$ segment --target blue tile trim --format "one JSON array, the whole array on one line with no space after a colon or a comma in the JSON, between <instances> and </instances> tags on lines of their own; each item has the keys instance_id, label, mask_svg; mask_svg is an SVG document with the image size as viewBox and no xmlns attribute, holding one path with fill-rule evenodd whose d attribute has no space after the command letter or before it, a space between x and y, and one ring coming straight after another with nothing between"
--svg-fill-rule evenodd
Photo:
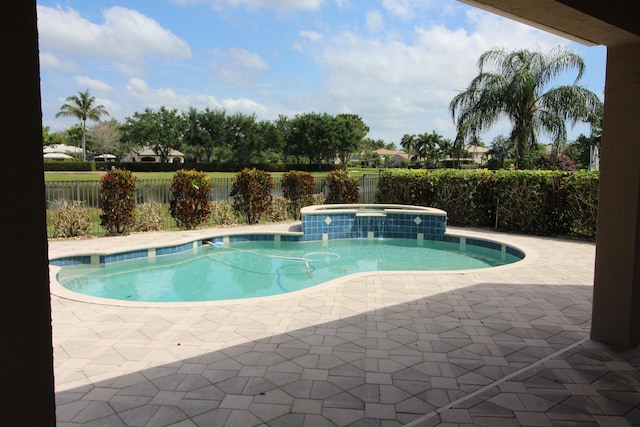
<instances>
[{"instance_id":1,"label":"blue tile trim","mask_svg":"<svg viewBox=\"0 0 640 427\"><path fill-rule=\"evenodd\" d=\"M100 263L107 263L146 257L148 256L148 252L147 248L142 250L139 250L107 255L100 255Z\"/></svg>"},{"instance_id":2,"label":"blue tile trim","mask_svg":"<svg viewBox=\"0 0 640 427\"><path fill-rule=\"evenodd\" d=\"M131 251L113 254L103 255L99 255L99 263L101 264L134 259L148 257L149 249L140 249L142 250ZM78 264L91 264L91 256L77 256L75 257L70 257L57 259L49 261L51 265L62 266ZM161 255L172 254L182 252L189 250L193 247L193 243L187 243L185 244L170 247L158 248L156 250L156 255Z\"/></svg>"},{"instance_id":3,"label":"blue tile trim","mask_svg":"<svg viewBox=\"0 0 640 427\"><path fill-rule=\"evenodd\" d=\"M247 235L235 235L229 236L229 242L235 242L256 241L275 241L275 235L253 234ZM223 240L220 238L214 238L214 241Z\"/></svg>"},{"instance_id":4,"label":"blue tile trim","mask_svg":"<svg viewBox=\"0 0 640 427\"><path fill-rule=\"evenodd\" d=\"M73 257L63 258L51 260L49 264L57 266L62 266L82 264L91 264L91 256L75 256Z\"/></svg>"},{"instance_id":5,"label":"blue tile trim","mask_svg":"<svg viewBox=\"0 0 640 427\"><path fill-rule=\"evenodd\" d=\"M521 251L518 249L514 248L510 246L506 246L506 251L507 253L520 259L523 259L525 256L525 254Z\"/></svg>"},{"instance_id":6,"label":"blue tile trim","mask_svg":"<svg viewBox=\"0 0 640 427\"><path fill-rule=\"evenodd\" d=\"M175 246L159 248L156 249L156 255L162 255L173 254L182 252L190 250L194 247L192 242L184 244Z\"/></svg>"},{"instance_id":7,"label":"blue tile trim","mask_svg":"<svg viewBox=\"0 0 640 427\"><path fill-rule=\"evenodd\" d=\"M467 238L466 241L467 245L476 246L490 249L498 251L502 251L502 249L503 245L498 243L493 242L479 239L471 238Z\"/></svg>"},{"instance_id":8,"label":"blue tile trim","mask_svg":"<svg viewBox=\"0 0 640 427\"><path fill-rule=\"evenodd\" d=\"M453 243L458 244L460 243L460 237L456 236L448 236L444 235L442 240L445 242Z\"/></svg>"}]
</instances>

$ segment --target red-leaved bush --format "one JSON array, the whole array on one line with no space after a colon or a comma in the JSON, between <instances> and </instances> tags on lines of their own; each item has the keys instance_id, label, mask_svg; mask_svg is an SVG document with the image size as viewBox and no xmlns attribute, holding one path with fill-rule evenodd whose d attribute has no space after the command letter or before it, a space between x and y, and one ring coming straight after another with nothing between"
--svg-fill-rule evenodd
<instances>
[{"instance_id":1,"label":"red-leaved bush","mask_svg":"<svg viewBox=\"0 0 640 427\"><path fill-rule=\"evenodd\" d=\"M101 190L99 196L99 206L103 212L100 216L101 224L109 234L127 234L135 224L135 193L136 189L135 182L136 180L130 171L126 170L115 169L107 172L100 180Z\"/></svg>"},{"instance_id":2,"label":"red-leaved bush","mask_svg":"<svg viewBox=\"0 0 640 427\"><path fill-rule=\"evenodd\" d=\"M270 174L262 170L245 168L235 175L230 193L230 196L234 199L233 206L234 212L240 217L244 219L247 224L254 224L258 223L261 217L270 210L273 199L271 192L273 188L273 180Z\"/></svg>"},{"instance_id":3,"label":"red-leaved bush","mask_svg":"<svg viewBox=\"0 0 640 427\"><path fill-rule=\"evenodd\" d=\"M300 219L300 211L302 207L312 204L312 197L314 189L314 178L310 173L301 171L290 171L283 174L282 184L283 196L289 200L289 212L295 220Z\"/></svg>"},{"instance_id":4,"label":"red-leaved bush","mask_svg":"<svg viewBox=\"0 0 640 427\"><path fill-rule=\"evenodd\" d=\"M170 214L175 220L179 227L186 229L193 229L208 220L211 214L211 207L209 203L209 199L211 194L211 184L208 176L206 173L194 170L178 170L172 180L171 187L172 197L170 201Z\"/></svg>"},{"instance_id":5,"label":"red-leaved bush","mask_svg":"<svg viewBox=\"0 0 640 427\"><path fill-rule=\"evenodd\" d=\"M329 172L326 181L329 190L325 202L328 204L357 204L359 201L359 181L356 179L350 176L348 170L336 169Z\"/></svg>"}]
</instances>

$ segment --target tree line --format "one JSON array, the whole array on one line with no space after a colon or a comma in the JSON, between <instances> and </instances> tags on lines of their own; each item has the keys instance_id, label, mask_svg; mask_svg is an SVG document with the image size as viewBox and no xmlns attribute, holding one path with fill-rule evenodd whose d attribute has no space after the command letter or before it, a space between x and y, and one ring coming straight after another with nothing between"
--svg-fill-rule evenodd
<instances>
[{"instance_id":1,"label":"tree line","mask_svg":"<svg viewBox=\"0 0 640 427\"><path fill-rule=\"evenodd\" d=\"M509 52L496 48L482 54L478 61L479 72L466 89L454 96L448 108L456 127L456 136L452 141L435 132L403 136L400 143L412 160L427 168L436 167L444 156L454 159L464 157L468 148L484 146L480 135L505 117L512 123L512 131L508 137L500 136L492 140L490 153L495 166L504 167L506 160L519 169L536 168L550 162L559 165L562 154L582 167L592 146L599 146L603 106L597 95L577 84L586 69L582 57L562 47L548 52L517 50ZM85 159L86 153L85 143L94 154L110 153L119 156L133 149L150 146L165 163L172 149L184 152L188 159L204 163L265 164L271 163L310 164L320 165L340 161L345 166L351 154L358 153L365 159L377 148L395 149L395 144L367 138L369 127L358 114L303 113L290 117L282 115L273 121L259 120L256 116L239 113L230 114L221 109L190 109L180 112L163 106L156 110L149 108L135 113L120 123L114 120L100 122L101 116L108 116L107 110L85 91L68 98L57 116L77 117L82 123L66 131L68 140L81 140ZM591 124L591 136L581 135L572 145L567 142L567 123L574 126L578 121ZM552 87L552 81L563 73L576 70L575 84ZM549 136L552 144L551 160L545 159L540 134ZM44 130L44 144L56 142L56 137ZM87 130L86 120L98 121L94 128Z\"/></svg>"},{"instance_id":2,"label":"tree line","mask_svg":"<svg viewBox=\"0 0 640 427\"><path fill-rule=\"evenodd\" d=\"M275 121L259 120L256 116L239 113L228 114L224 109L209 109L199 110L193 107L181 112L163 106L158 109L147 108L142 112L137 112L120 123L114 120L100 122L87 131L87 147L95 155L110 153L119 157L131 150L148 146L165 162L172 150L182 151L189 160L202 163L264 164L268 163L317 164L334 163L337 159L345 165L351 154L360 150L381 148L385 146L384 141L376 141L366 138L369 128L359 115L353 114L304 113L289 117L282 115ZM72 128L65 135L66 139L77 140L82 134L82 128ZM59 138L48 136L48 143L60 142Z\"/></svg>"}]
</instances>

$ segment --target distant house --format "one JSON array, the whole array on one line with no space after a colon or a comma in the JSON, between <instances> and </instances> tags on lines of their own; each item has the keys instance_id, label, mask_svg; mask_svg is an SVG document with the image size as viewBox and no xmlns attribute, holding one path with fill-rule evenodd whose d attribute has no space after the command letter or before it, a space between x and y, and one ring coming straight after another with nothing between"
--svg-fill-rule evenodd
<instances>
[{"instance_id":1,"label":"distant house","mask_svg":"<svg viewBox=\"0 0 640 427\"><path fill-rule=\"evenodd\" d=\"M398 167L409 161L410 155L403 151L383 149L378 149L371 152L374 155L365 156L365 153L356 154L352 154L349 159L350 162L361 162L370 167L382 166L387 167Z\"/></svg>"},{"instance_id":2,"label":"distant house","mask_svg":"<svg viewBox=\"0 0 640 427\"><path fill-rule=\"evenodd\" d=\"M445 158L441 160L441 164L445 167L451 167L456 164L485 164L493 156L488 153L489 149L490 148L478 146L471 146L466 148L467 154L468 152L468 157L453 158L453 157L449 155L445 156Z\"/></svg>"},{"instance_id":3,"label":"distant house","mask_svg":"<svg viewBox=\"0 0 640 427\"><path fill-rule=\"evenodd\" d=\"M152 148L147 146L139 149L133 149L122 157L122 162L138 163L136 162L145 163L161 163L161 156L157 154ZM180 151L172 149L169 154L167 160L168 163L184 163L185 155Z\"/></svg>"},{"instance_id":4,"label":"distant house","mask_svg":"<svg viewBox=\"0 0 640 427\"><path fill-rule=\"evenodd\" d=\"M399 150L378 149L373 151L376 154L382 159L381 163L386 167L399 167L406 163L410 160L410 155L403 151Z\"/></svg>"},{"instance_id":5,"label":"distant house","mask_svg":"<svg viewBox=\"0 0 640 427\"><path fill-rule=\"evenodd\" d=\"M114 162L118 159L115 155L108 153L98 155L94 156L94 161L101 162Z\"/></svg>"},{"instance_id":6,"label":"distant house","mask_svg":"<svg viewBox=\"0 0 640 427\"><path fill-rule=\"evenodd\" d=\"M68 159L72 159L75 157L65 154L66 153L50 152L48 153L43 153L43 158L46 160L57 160L62 161Z\"/></svg>"},{"instance_id":7,"label":"distant house","mask_svg":"<svg viewBox=\"0 0 640 427\"><path fill-rule=\"evenodd\" d=\"M43 147L43 154L64 154L72 156L82 156L82 149L78 147L61 144L55 144L53 145ZM49 158L53 158L50 155Z\"/></svg>"},{"instance_id":8,"label":"distant house","mask_svg":"<svg viewBox=\"0 0 640 427\"><path fill-rule=\"evenodd\" d=\"M471 159L474 163L483 164L491 158L491 154L488 154L489 148L480 146L471 146L466 149Z\"/></svg>"}]
</instances>

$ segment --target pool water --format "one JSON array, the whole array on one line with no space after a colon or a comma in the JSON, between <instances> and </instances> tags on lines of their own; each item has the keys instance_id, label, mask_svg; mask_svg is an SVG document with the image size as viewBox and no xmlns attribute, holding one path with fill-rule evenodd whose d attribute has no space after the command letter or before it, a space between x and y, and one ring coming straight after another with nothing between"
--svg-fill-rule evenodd
<instances>
[{"instance_id":1,"label":"pool water","mask_svg":"<svg viewBox=\"0 0 640 427\"><path fill-rule=\"evenodd\" d=\"M464 270L491 267L517 262L520 258L507 253L476 246L439 241L408 239L346 239L340 240L297 242L252 241L231 243L221 246L206 244L192 252L96 265L77 264L63 267L57 275L58 282L69 290L91 296L122 300L152 302L176 302L226 300L276 295L308 288L352 273L397 270Z\"/></svg>"}]
</instances>

